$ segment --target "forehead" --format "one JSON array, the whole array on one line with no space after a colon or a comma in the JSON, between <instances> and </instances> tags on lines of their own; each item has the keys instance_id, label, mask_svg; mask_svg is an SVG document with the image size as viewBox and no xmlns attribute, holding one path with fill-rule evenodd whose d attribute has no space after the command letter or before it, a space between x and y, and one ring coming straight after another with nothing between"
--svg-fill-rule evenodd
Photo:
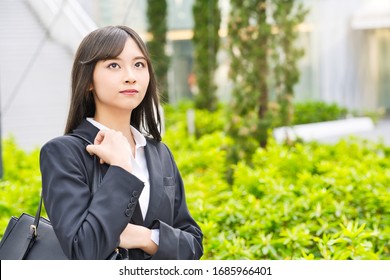
<instances>
[{"instance_id":1,"label":"forehead","mask_svg":"<svg viewBox=\"0 0 390 280\"><path fill-rule=\"evenodd\" d=\"M124 47L122 51L118 56L119 58L123 57L124 58L142 58L146 59L145 55L140 48L133 38L129 37L128 38L125 43Z\"/></svg>"}]
</instances>

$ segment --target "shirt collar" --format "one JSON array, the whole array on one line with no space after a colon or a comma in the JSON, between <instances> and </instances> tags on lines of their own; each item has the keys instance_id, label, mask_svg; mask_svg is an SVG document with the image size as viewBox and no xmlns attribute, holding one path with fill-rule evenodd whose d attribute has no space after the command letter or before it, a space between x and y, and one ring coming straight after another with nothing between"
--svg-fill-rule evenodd
<instances>
[{"instance_id":1,"label":"shirt collar","mask_svg":"<svg viewBox=\"0 0 390 280\"><path fill-rule=\"evenodd\" d=\"M134 140L136 144L136 148L146 146L146 140L145 136L141 133L134 127L130 125L130 127ZM88 121L96 127L101 130L108 129L107 127L93 119L94 118L87 118L87 122Z\"/></svg>"}]
</instances>

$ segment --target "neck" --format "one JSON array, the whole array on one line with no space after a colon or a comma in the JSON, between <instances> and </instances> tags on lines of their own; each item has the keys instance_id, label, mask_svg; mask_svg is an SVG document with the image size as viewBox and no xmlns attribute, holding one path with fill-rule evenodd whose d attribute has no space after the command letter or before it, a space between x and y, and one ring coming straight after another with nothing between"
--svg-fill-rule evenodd
<instances>
[{"instance_id":1,"label":"neck","mask_svg":"<svg viewBox=\"0 0 390 280\"><path fill-rule=\"evenodd\" d=\"M102 113L96 112L94 119L98 122L111 129L122 132L124 136L128 138L128 140L132 142L132 138L133 139L130 127L131 112L127 114L120 114L113 112L115 113L109 112L111 113Z\"/></svg>"}]
</instances>

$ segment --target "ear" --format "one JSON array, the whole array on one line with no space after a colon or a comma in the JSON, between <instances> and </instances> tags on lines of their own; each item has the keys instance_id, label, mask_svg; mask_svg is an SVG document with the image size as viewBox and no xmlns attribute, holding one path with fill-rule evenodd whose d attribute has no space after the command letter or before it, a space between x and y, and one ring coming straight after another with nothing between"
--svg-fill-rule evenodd
<instances>
[{"instance_id":1,"label":"ear","mask_svg":"<svg viewBox=\"0 0 390 280\"><path fill-rule=\"evenodd\" d=\"M93 91L94 87L92 82L89 87L89 91Z\"/></svg>"}]
</instances>

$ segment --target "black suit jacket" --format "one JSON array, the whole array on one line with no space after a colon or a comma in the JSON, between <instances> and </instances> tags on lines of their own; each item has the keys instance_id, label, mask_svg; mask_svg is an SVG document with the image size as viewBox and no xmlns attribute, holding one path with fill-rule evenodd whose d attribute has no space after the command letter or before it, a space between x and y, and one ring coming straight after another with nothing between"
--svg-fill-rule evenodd
<instances>
[{"instance_id":1,"label":"black suit jacket","mask_svg":"<svg viewBox=\"0 0 390 280\"><path fill-rule=\"evenodd\" d=\"M147 138L145 153L150 179L150 198L148 210L144 221L138 203L138 199L145 185L137 177L117 166L101 165L101 171L103 178L100 186L92 197L90 189L93 170L93 159L85 149L87 143L73 136L66 135L52 139L42 147L40 155L40 164L42 179L43 196L45 207L65 254L71 259L105 259L119 245L119 236L129 222L151 228L160 228L160 238L158 251L152 257L139 249L129 250L129 259L199 259L203 253L202 240L203 236L200 228L190 215L186 203L183 182L171 153L163 143ZM93 142L99 129L84 119L78 128L73 132Z\"/></svg>"}]
</instances>

